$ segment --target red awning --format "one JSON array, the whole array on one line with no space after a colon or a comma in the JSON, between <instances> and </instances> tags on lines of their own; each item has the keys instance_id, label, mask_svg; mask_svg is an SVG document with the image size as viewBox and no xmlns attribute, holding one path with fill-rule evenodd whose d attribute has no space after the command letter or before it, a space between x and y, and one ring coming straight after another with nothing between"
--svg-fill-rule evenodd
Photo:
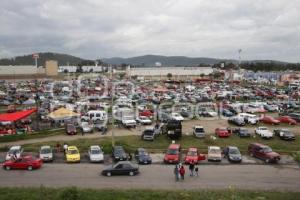
<instances>
[{"instance_id":1,"label":"red awning","mask_svg":"<svg viewBox=\"0 0 300 200\"><path fill-rule=\"evenodd\" d=\"M7 121L14 122L19 120L25 118L35 112L36 112L36 108L22 111L20 111L12 113L4 113L0 114L0 121Z\"/></svg>"}]
</instances>

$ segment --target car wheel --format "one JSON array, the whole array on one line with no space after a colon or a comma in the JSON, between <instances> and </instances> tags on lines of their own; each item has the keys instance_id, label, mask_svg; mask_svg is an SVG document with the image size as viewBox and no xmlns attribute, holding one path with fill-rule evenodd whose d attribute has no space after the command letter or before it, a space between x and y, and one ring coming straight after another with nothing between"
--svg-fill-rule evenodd
<instances>
[{"instance_id":1,"label":"car wheel","mask_svg":"<svg viewBox=\"0 0 300 200\"><path fill-rule=\"evenodd\" d=\"M28 166L27 169L30 171L33 169L32 166Z\"/></svg>"},{"instance_id":2,"label":"car wheel","mask_svg":"<svg viewBox=\"0 0 300 200\"><path fill-rule=\"evenodd\" d=\"M110 177L111 176L111 172L107 172L106 175L106 176Z\"/></svg>"},{"instance_id":3,"label":"car wheel","mask_svg":"<svg viewBox=\"0 0 300 200\"><path fill-rule=\"evenodd\" d=\"M270 159L266 159L265 161L266 163L270 163Z\"/></svg>"},{"instance_id":4,"label":"car wheel","mask_svg":"<svg viewBox=\"0 0 300 200\"><path fill-rule=\"evenodd\" d=\"M250 156L253 157L254 157L254 155L251 151Z\"/></svg>"},{"instance_id":5,"label":"car wheel","mask_svg":"<svg viewBox=\"0 0 300 200\"><path fill-rule=\"evenodd\" d=\"M134 172L130 171L132 172L129 172L130 177L131 176L134 176Z\"/></svg>"},{"instance_id":6,"label":"car wheel","mask_svg":"<svg viewBox=\"0 0 300 200\"><path fill-rule=\"evenodd\" d=\"M12 168L9 166L5 166L6 171L7 170L10 170Z\"/></svg>"}]
</instances>

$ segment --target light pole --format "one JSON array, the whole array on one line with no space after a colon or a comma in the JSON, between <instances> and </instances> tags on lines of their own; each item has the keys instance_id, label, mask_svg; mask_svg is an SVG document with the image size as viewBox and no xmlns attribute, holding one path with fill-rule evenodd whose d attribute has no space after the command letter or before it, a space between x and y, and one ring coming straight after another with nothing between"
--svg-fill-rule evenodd
<instances>
[{"instance_id":1,"label":"light pole","mask_svg":"<svg viewBox=\"0 0 300 200\"><path fill-rule=\"evenodd\" d=\"M111 87L111 108L112 122L112 132L111 130L112 134L112 147L116 146L115 145L114 129L114 118L113 109L114 99L113 92L114 94L113 89L113 84Z\"/></svg>"}]
</instances>

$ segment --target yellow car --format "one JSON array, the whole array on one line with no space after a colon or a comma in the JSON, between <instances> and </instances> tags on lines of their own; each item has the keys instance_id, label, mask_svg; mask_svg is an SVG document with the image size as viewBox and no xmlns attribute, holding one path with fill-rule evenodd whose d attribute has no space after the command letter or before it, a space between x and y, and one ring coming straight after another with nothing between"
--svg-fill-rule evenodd
<instances>
[{"instance_id":1,"label":"yellow car","mask_svg":"<svg viewBox=\"0 0 300 200\"><path fill-rule=\"evenodd\" d=\"M80 162L80 154L78 148L75 146L69 146L66 151L66 162Z\"/></svg>"}]
</instances>

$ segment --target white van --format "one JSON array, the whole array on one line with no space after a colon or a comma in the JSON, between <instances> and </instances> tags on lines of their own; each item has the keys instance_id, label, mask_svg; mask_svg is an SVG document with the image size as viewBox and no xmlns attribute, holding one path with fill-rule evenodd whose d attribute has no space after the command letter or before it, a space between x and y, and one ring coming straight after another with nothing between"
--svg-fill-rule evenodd
<instances>
[{"instance_id":1,"label":"white van","mask_svg":"<svg viewBox=\"0 0 300 200\"><path fill-rule=\"evenodd\" d=\"M259 121L259 117L255 116L257 115L246 113L239 113L238 116L244 118L244 121L247 123L254 125L258 123Z\"/></svg>"},{"instance_id":2,"label":"white van","mask_svg":"<svg viewBox=\"0 0 300 200\"><path fill-rule=\"evenodd\" d=\"M81 118L82 121L87 121L91 120L95 122L96 121L103 121L107 120L107 112L105 111L91 110L89 111L83 116Z\"/></svg>"}]
</instances>

